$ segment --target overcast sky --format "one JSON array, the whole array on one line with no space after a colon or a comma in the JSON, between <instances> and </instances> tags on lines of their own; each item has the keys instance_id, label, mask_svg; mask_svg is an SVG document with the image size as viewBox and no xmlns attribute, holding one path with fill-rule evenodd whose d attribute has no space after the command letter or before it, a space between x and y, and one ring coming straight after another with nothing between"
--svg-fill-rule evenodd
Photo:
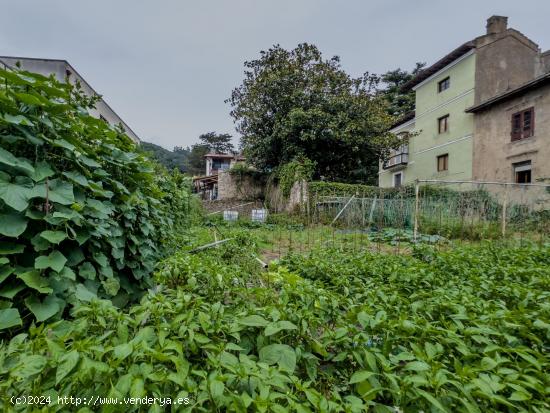
<instances>
[{"instance_id":1,"label":"overcast sky","mask_svg":"<svg viewBox=\"0 0 550 413\"><path fill-rule=\"evenodd\" d=\"M355 77L366 71L381 73L398 67L410 69L417 60L432 63L462 43L484 33L486 18L494 14L509 16L509 25L526 34L544 50L550 49L550 31L548 24L550 1L470 0L451 1L433 0L212 0L90 0L86 1L52 0L1 0L0 55L67 59L143 140L153 142L168 148L192 145L201 133L210 131L227 132L237 137L226 99L243 78L243 62L257 57L261 51L277 43L288 49L302 42L315 43L326 57L339 54L344 68Z\"/></svg>"}]
</instances>

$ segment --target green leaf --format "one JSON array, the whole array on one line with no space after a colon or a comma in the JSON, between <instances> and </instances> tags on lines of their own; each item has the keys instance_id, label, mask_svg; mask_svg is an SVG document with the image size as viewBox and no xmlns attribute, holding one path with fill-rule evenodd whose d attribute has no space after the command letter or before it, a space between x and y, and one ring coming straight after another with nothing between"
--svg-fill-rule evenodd
<instances>
[{"instance_id":1,"label":"green leaf","mask_svg":"<svg viewBox=\"0 0 550 413\"><path fill-rule=\"evenodd\" d=\"M8 242L0 241L0 254L5 255L18 254L23 252L24 250L24 245L11 242Z\"/></svg>"},{"instance_id":2,"label":"green leaf","mask_svg":"<svg viewBox=\"0 0 550 413\"><path fill-rule=\"evenodd\" d=\"M444 412L448 412L448 410L434 397L430 394L423 390L417 388L416 391L423 397L427 400L435 407L441 411Z\"/></svg>"},{"instance_id":3,"label":"green leaf","mask_svg":"<svg viewBox=\"0 0 550 413\"><path fill-rule=\"evenodd\" d=\"M43 184L37 185L34 187L30 194L30 198L40 198L47 199L51 202L55 202L64 205L70 205L74 203L74 197L73 186L71 183L57 179L52 179L54 180L44 182Z\"/></svg>"},{"instance_id":4,"label":"green leaf","mask_svg":"<svg viewBox=\"0 0 550 413\"><path fill-rule=\"evenodd\" d=\"M0 164L3 164L12 167L17 170L23 172L28 175L32 175L34 173L34 169L30 163L26 159L22 158L17 158L12 154L8 151L0 147Z\"/></svg>"},{"instance_id":5,"label":"green leaf","mask_svg":"<svg viewBox=\"0 0 550 413\"><path fill-rule=\"evenodd\" d=\"M36 290L42 293L47 294L53 292L48 282L47 278L41 277L39 271L34 270L26 272L17 275L18 278L25 282L27 286Z\"/></svg>"},{"instance_id":6,"label":"green leaf","mask_svg":"<svg viewBox=\"0 0 550 413\"><path fill-rule=\"evenodd\" d=\"M63 268L67 260L64 255L60 252L56 250L51 253L47 256L40 256L35 259L35 269L43 269L50 268L59 273Z\"/></svg>"},{"instance_id":7,"label":"green leaf","mask_svg":"<svg viewBox=\"0 0 550 413\"><path fill-rule=\"evenodd\" d=\"M496 361L489 357L484 357L481 361L481 366L483 370L491 370L495 368L498 364Z\"/></svg>"},{"instance_id":8,"label":"green leaf","mask_svg":"<svg viewBox=\"0 0 550 413\"><path fill-rule=\"evenodd\" d=\"M97 296L86 288L83 284L78 284L76 287L75 296L78 300L85 301L92 301L92 300L97 298Z\"/></svg>"},{"instance_id":9,"label":"green leaf","mask_svg":"<svg viewBox=\"0 0 550 413\"><path fill-rule=\"evenodd\" d=\"M127 357L131 354L133 350L133 346L132 343L123 343L125 344L116 345L118 346L114 347L113 354L116 359L121 360L125 359Z\"/></svg>"},{"instance_id":10,"label":"green leaf","mask_svg":"<svg viewBox=\"0 0 550 413\"><path fill-rule=\"evenodd\" d=\"M118 292L120 288L120 284L118 280L114 278L107 278L101 282L106 293L111 296L115 296Z\"/></svg>"},{"instance_id":11,"label":"green leaf","mask_svg":"<svg viewBox=\"0 0 550 413\"><path fill-rule=\"evenodd\" d=\"M270 336L277 333L282 330L293 330L297 329L297 326L292 323L288 321L279 321L271 323L265 328L264 333L265 336Z\"/></svg>"},{"instance_id":12,"label":"green leaf","mask_svg":"<svg viewBox=\"0 0 550 413\"><path fill-rule=\"evenodd\" d=\"M42 372L42 371L47 364L47 360L46 357L39 355L27 355L21 362L21 364L17 366L12 373L13 375L22 379L26 379Z\"/></svg>"},{"instance_id":13,"label":"green leaf","mask_svg":"<svg viewBox=\"0 0 550 413\"><path fill-rule=\"evenodd\" d=\"M24 216L17 214L0 214L0 234L4 235L8 237L16 238L20 236L27 228L28 220Z\"/></svg>"},{"instance_id":14,"label":"green leaf","mask_svg":"<svg viewBox=\"0 0 550 413\"><path fill-rule=\"evenodd\" d=\"M59 274L61 277L69 279L74 281L75 279L76 281L76 276L75 272L70 268L71 267L65 266L61 272L59 272Z\"/></svg>"},{"instance_id":15,"label":"green leaf","mask_svg":"<svg viewBox=\"0 0 550 413\"><path fill-rule=\"evenodd\" d=\"M73 350L69 352L62 355L59 360L59 363L56 370L56 385L58 385L64 377L65 378L76 366L80 358L79 354L77 350Z\"/></svg>"},{"instance_id":16,"label":"green leaf","mask_svg":"<svg viewBox=\"0 0 550 413\"><path fill-rule=\"evenodd\" d=\"M51 244L45 239L40 236L40 234L36 234L31 240L31 244L33 245L35 251L39 252L48 250L51 246Z\"/></svg>"},{"instance_id":17,"label":"green leaf","mask_svg":"<svg viewBox=\"0 0 550 413\"><path fill-rule=\"evenodd\" d=\"M47 296L42 303L38 298L34 297L30 297L25 300L25 304L30 311L35 315L37 321L42 322L50 318L56 314L60 309L59 304L54 296Z\"/></svg>"},{"instance_id":18,"label":"green leaf","mask_svg":"<svg viewBox=\"0 0 550 413\"><path fill-rule=\"evenodd\" d=\"M266 326L270 323L262 317L258 315L251 315L238 320L237 320L239 324L240 324L252 327L264 327Z\"/></svg>"},{"instance_id":19,"label":"green leaf","mask_svg":"<svg viewBox=\"0 0 550 413\"><path fill-rule=\"evenodd\" d=\"M21 212L28 208L28 202L33 187L32 180L26 177L18 176L14 178L13 184L5 174L0 174L0 198L9 206L17 211Z\"/></svg>"},{"instance_id":20,"label":"green leaf","mask_svg":"<svg viewBox=\"0 0 550 413\"><path fill-rule=\"evenodd\" d=\"M70 172L63 172L63 175L70 179L72 181L84 187L89 187L89 185L88 181L85 176L77 172L73 171L68 171Z\"/></svg>"},{"instance_id":21,"label":"green leaf","mask_svg":"<svg viewBox=\"0 0 550 413\"><path fill-rule=\"evenodd\" d=\"M223 394L225 388L224 383L218 380L214 380L210 382L210 392L213 399L216 400L224 395Z\"/></svg>"},{"instance_id":22,"label":"green leaf","mask_svg":"<svg viewBox=\"0 0 550 413\"><path fill-rule=\"evenodd\" d=\"M101 167L101 165L99 163L92 159L86 156L82 155L77 159L79 160L87 166L95 168Z\"/></svg>"},{"instance_id":23,"label":"green leaf","mask_svg":"<svg viewBox=\"0 0 550 413\"><path fill-rule=\"evenodd\" d=\"M32 126L34 125L28 118L22 115L13 115L6 113L3 116L4 120L9 123L17 125Z\"/></svg>"},{"instance_id":24,"label":"green leaf","mask_svg":"<svg viewBox=\"0 0 550 413\"><path fill-rule=\"evenodd\" d=\"M19 314L18 310L14 308L9 308L5 309L0 309L0 330L1 330L16 326L22 326L22 321Z\"/></svg>"},{"instance_id":25,"label":"green leaf","mask_svg":"<svg viewBox=\"0 0 550 413\"><path fill-rule=\"evenodd\" d=\"M259 353L259 357L260 361L270 365L277 363L281 369L287 370L289 372L293 372L295 368L296 364L296 355L293 348L287 345L283 344L271 344L261 348Z\"/></svg>"},{"instance_id":26,"label":"green leaf","mask_svg":"<svg viewBox=\"0 0 550 413\"><path fill-rule=\"evenodd\" d=\"M41 161L35 165L34 169L34 173L29 176L36 182L38 182L50 177L54 175L55 173L47 162Z\"/></svg>"},{"instance_id":27,"label":"green leaf","mask_svg":"<svg viewBox=\"0 0 550 413\"><path fill-rule=\"evenodd\" d=\"M3 265L0 269L0 284L10 275L13 273L14 269L15 268L5 265ZM0 260L6 260L6 262L2 262L2 264L9 263L9 260L5 259L7 258L2 257Z\"/></svg>"},{"instance_id":28,"label":"green leaf","mask_svg":"<svg viewBox=\"0 0 550 413\"><path fill-rule=\"evenodd\" d=\"M359 371L354 373L350 379L349 384L353 384L361 382L366 380L372 376L377 374L371 371Z\"/></svg>"},{"instance_id":29,"label":"green leaf","mask_svg":"<svg viewBox=\"0 0 550 413\"><path fill-rule=\"evenodd\" d=\"M519 391L514 391L509 398L509 400L518 401L524 401L529 400L531 399L531 395L525 392Z\"/></svg>"},{"instance_id":30,"label":"green leaf","mask_svg":"<svg viewBox=\"0 0 550 413\"><path fill-rule=\"evenodd\" d=\"M427 371L431 369L430 365L422 361L412 361L414 362L409 362L404 368L404 370L421 371Z\"/></svg>"},{"instance_id":31,"label":"green leaf","mask_svg":"<svg viewBox=\"0 0 550 413\"><path fill-rule=\"evenodd\" d=\"M3 286L1 290L0 291L0 297L2 297L7 298L11 300L12 299L21 291L25 289L25 285L23 284L9 284L9 282L7 286Z\"/></svg>"},{"instance_id":32,"label":"green leaf","mask_svg":"<svg viewBox=\"0 0 550 413\"><path fill-rule=\"evenodd\" d=\"M96 271L94 267L90 262L86 261L86 262L79 266L79 275L84 278L88 279L93 280L96 278Z\"/></svg>"},{"instance_id":33,"label":"green leaf","mask_svg":"<svg viewBox=\"0 0 550 413\"><path fill-rule=\"evenodd\" d=\"M40 233L40 236L48 241L53 244L58 244L62 241L67 238L67 234L65 232L61 231L52 231L48 230Z\"/></svg>"}]
</instances>

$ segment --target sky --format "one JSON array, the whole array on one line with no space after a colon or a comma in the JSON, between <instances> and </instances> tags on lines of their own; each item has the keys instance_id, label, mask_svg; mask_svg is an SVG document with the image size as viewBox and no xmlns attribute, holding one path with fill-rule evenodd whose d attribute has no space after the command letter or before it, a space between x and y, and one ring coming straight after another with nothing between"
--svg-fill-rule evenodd
<instances>
[{"instance_id":1,"label":"sky","mask_svg":"<svg viewBox=\"0 0 550 413\"><path fill-rule=\"evenodd\" d=\"M260 52L275 44L290 49L303 42L315 43L325 57L340 56L343 68L355 78L366 72L381 73L398 68L412 69L417 60L431 64L462 43L485 33L486 19L494 14L509 16L509 25L527 35L544 50L550 49L550 30L548 24L550 0L462 0L458 1L438 0L184 0L0 0L2 19L0 26L0 55L66 59L92 86L142 139L171 149L175 146L189 146L198 141L199 134L211 131L232 134L236 143L238 139L226 100L244 77L244 62L258 57Z\"/></svg>"}]
</instances>

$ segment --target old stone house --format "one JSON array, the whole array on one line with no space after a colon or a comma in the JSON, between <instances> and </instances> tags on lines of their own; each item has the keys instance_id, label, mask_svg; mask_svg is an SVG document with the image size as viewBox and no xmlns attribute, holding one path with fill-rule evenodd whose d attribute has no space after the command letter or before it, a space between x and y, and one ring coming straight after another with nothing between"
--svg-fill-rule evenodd
<instances>
[{"instance_id":1,"label":"old stone house","mask_svg":"<svg viewBox=\"0 0 550 413\"><path fill-rule=\"evenodd\" d=\"M467 110L474 115L475 135L473 153L473 176L474 180L523 183L532 183L543 178L550 178L550 73L545 73L526 83L496 96Z\"/></svg>"}]
</instances>

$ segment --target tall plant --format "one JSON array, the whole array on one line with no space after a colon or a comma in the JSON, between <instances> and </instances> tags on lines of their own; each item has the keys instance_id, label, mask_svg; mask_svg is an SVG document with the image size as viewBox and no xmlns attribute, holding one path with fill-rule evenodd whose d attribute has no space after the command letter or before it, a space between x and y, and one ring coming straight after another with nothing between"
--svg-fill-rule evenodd
<instances>
[{"instance_id":1,"label":"tall plant","mask_svg":"<svg viewBox=\"0 0 550 413\"><path fill-rule=\"evenodd\" d=\"M159 244L167 227L175 223L168 211L173 202L160 202L164 196L162 179L155 178L152 165L120 128L115 128L88 114L98 98L84 95L79 86L58 82L55 78L20 71L0 70L0 330L21 325L30 320L42 321L61 314L76 300L88 300L95 296L108 298L120 306L137 297L151 283L150 275L159 253Z\"/></svg>"}]
</instances>

